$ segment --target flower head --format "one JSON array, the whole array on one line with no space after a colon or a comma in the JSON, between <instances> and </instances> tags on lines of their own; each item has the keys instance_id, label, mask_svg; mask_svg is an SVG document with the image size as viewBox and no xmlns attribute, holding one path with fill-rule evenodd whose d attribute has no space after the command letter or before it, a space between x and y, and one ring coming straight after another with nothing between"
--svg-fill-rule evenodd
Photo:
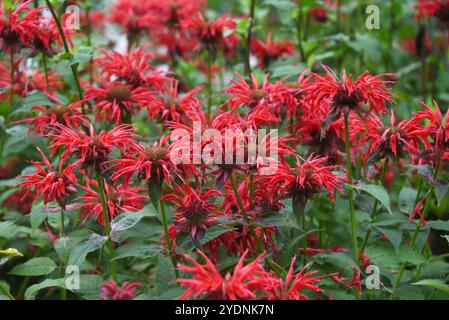
<instances>
[{"instance_id":1,"label":"flower head","mask_svg":"<svg viewBox=\"0 0 449 320\"><path fill-rule=\"evenodd\" d=\"M98 135L91 126L88 134L83 131L74 130L65 126L57 123L49 135L52 139L49 147L52 149L52 154L56 154L59 149L63 148L62 160L74 155L77 159L76 164L84 167L90 170L98 169L101 171L105 170L106 163L109 159L109 155L113 150L114 147L118 149L123 153L127 150L135 150L137 143L132 139L136 137L133 127L128 125L122 125L115 128L108 132L103 130Z\"/></svg>"},{"instance_id":2,"label":"flower head","mask_svg":"<svg viewBox=\"0 0 449 320\"><path fill-rule=\"evenodd\" d=\"M140 194L143 188L135 187L129 187L121 185L114 187L106 183L104 185L106 197L106 204L108 211L108 217L111 222L114 217L123 212L136 211L143 209L143 202L148 196ZM81 207L83 210L81 216L84 219L88 219L94 216L99 223L104 224L104 219L102 207L101 198L97 181L86 178L86 186L80 186L86 193L84 195L77 198L78 201L82 202Z\"/></svg>"},{"instance_id":3,"label":"flower head","mask_svg":"<svg viewBox=\"0 0 449 320\"><path fill-rule=\"evenodd\" d=\"M135 289L142 286L140 283L134 282L123 282L120 287L115 281L111 280L100 286L100 300L132 300L135 296Z\"/></svg>"},{"instance_id":4,"label":"flower head","mask_svg":"<svg viewBox=\"0 0 449 320\"><path fill-rule=\"evenodd\" d=\"M204 235L209 226L213 224L220 212L217 208L217 204L213 201L216 197L221 196L221 192L213 189L205 191L198 192L188 184L184 184L175 186L176 192L172 192L166 195L161 199L169 202L173 204L176 214L173 218L175 229L179 232L185 232L190 233L195 244L199 245L201 239Z\"/></svg>"},{"instance_id":5,"label":"flower head","mask_svg":"<svg viewBox=\"0 0 449 320\"><path fill-rule=\"evenodd\" d=\"M140 87L134 89L126 84L106 82L100 87L95 87L91 86L85 93L85 97L87 101L94 101L95 103L94 109L97 113L96 120L112 121L118 125L126 123L131 123L131 117L138 114L142 108L153 100L151 92L144 88Z\"/></svg>"},{"instance_id":6,"label":"flower head","mask_svg":"<svg viewBox=\"0 0 449 320\"><path fill-rule=\"evenodd\" d=\"M332 107L331 114L334 118L340 115L341 112L348 113L352 111L363 111L362 107L369 104L369 111L373 111L378 114L386 112L386 103L393 103L393 96L389 91L387 85L393 82L381 79L390 74L383 74L376 76L370 76L367 71L354 81L352 75L347 76L344 70L341 78L337 77L332 70L325 66L323 66L326 72L325 77L312 72L312 76L316 79L308 87L309 94L308 99L312 105L318 105L322 103L327 103Z\"/></svg>"},{"instance_id":7,"label":"flower head","mask_svg":"<svg viewBox=\"0 0 449 320\"><path fill-rule=\"evenodd\" d=\"M12 8L6 9L5 6L6 1L1 1L0 14L0 50L2 50L14 48L16 50L22 47L27 47L34 38L34 33L39 29L41 10L28 7L31 1L31 0L20 3L14 10ZM13 1L12 4L16 4L17 1Z\"/></svg>"},{"instance_id":8,"label":"flower head","mask_svg":"<svg viewBox=\"0 0 449 320\"><path fill-rule=\"evenodd\" d=\"M223 277L215 266L204 253L198 250L199 255L205 260L205 264L200 264L190 257L185 255L185 259L193 265L189 266L180 264L179 267L182 271L193 274L191 279L182 278L177 280L182 287L187 287L187 290L182 294L181 299L196 298L202 295L206 295L210 299L224 300L253 299L257 298L257 293L264 289L267 284L266 273L260 264L259 257L244 266L244 260L247 254L243 254L234 269L233 273L228 273Z\"/></svg>"},{"instance_id":9,"label":"flower head","mask_svg":"<svg viewBox=\"0 0 449 320\"><path fill-rule=\"evenodd\" d=\"M291 262L290 267L285 279L280 278L275 274L271 274L272 286L267 286L264 292L269 300L309 300L309 297L304 292L304 290L310 290L319 293L324 291L317 285L323 277L313 277L318 271L305 271L310 267L310 263L304 266L298 273L294 273L294 265L296 258L295 256Z\"/></svg>"},{"instance_id":10,"label":"flower head","mask_svg":"<svg viewBox=\"0 0 449 320\"><path fill-rule=\"evenodd\" d=\"M43 197L45 204L52 201L56 201L63 208L65 208L69 196L76 193L77 178L74 173L75 165L72 164L66 165L62 159L56 172L49 161L38 147L38 150L44 160L40 161L32 161L31 163L35 166L37 170L30 174L25 174L20 177L26 180L19 182L22 190L27 191L22 198L26 198L29 194L34 193L34 198Z\"/></svg>"},{"instance_id":11,"label":"flower head","mask_svg":"<svg viewBox=\"0 0 449 320\"><path fill-rule=\"evenodd\" d=\"M258 39L254 39L251 44L251 48L255 55L258 59L261 67L267 67L271 61L275 60L282 56L287 55L294 55L294 48L291 42L286 40L282 40L275 42L272 37L271 33L269 33L265 42Z\"/></svg>"}]
</instances>

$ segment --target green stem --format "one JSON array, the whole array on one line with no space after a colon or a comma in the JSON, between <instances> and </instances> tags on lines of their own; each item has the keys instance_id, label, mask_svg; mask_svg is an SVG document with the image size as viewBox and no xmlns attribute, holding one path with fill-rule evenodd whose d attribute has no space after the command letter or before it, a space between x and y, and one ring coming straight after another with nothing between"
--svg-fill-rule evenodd
<instances>
[{"instance_id":1,"label":"green stem","mask_svg":"<svg viewBox=\"0 0 449 320\"><path fill-rule=\"evenodd\" d=\"M305 54L302 42L302 27L303 13L303 9L302 0L297 0L297 17L296 26L298 46L298 50L300 54L300 56L301 62L305 62Z\"/></svg>"},{"instance_id":2,"label":"green stem","mask_svg":"<svg viewBox=\"0 0 449 320\"><path fill-rule=\"evenodd\" d=\"M350 214L351 234L352 234L353 252L354 260L358 266L359 260L359 256L357 234L357 222L355 216L355 208L353 196L353 186L352 167L350 147L349 136L349 113L345 113L344 116L345 138L345 145L347 162L348 182L348 193ZM357 287L354 293L357 301L359 298L359 291Z\"/></svg>"},{"instance_id":3,"label":"green stem","mask_svg":"<svg viewBox=\"0 0 449 320\"><path fill-rule=\"evenodd\" d=\"M354 260L358 263L359 259L358 245L357 238L357 225L355 217L355 208L353 196L353 184L352 167L350 147L349 136L349 114L344 114L345 138L345 143L347 163L348 181L348 195L350 208L350 219L352 236Z\"/></svg>"},{"instance_id":4,"label":"green stem","mask_svg":"<svg viewBox=\"0 0 449 320\"><path fill-rule=\"evenodd\" d=\"M382 170L380 181L382 186L383 185L385 177L386 172L388 167L389 158L386 158ZM372 229L368 226L367 232L364 239L360 252L364 252L364 250L367 244L372 231ZM370 215L370 219L372 220L376 217L377 213L378 205L379 203L377 199L375 199L371 214Z\"/></svg>"},{"instance_id":5,"label":"green stem","mask_svg":"<svg viewBox=\"0 0 449 320\"><path fill-rule=\"evenodd\" d=\"M211 116L212 100L212 54L211 50L208 51L207 70L207 91L208 95L207 100L207 121L209 121Z\"/></svg>"},{"instance_id":6,"label":"green stem","mask_svg":"<svg viewBox=\"0 0 449 320\"><path fill-rule=\"evenodd\" d=\"M166 243L167 249L167 253L169 256L172 262L176 277L177 278L179 278L179 272L177 266L176 259L174 255L173 248L169 233L167 220L166 215L165 207L162 200L159 201L161 212L161 216L163 224Z\"/></svg>"},{"instance_id":7,"label":"green stem","mask_svg":"<svg viewBox=\"0 0 449 320\"><path fill-rule=\"evenodd\" d=\"M115 263L113 260L114 256L113 245L111 237L110 224L108 211L104 183L103 179L98 168L96 168L95 171L100 197L103 214L105 235L108 239L107 238L107 243L109 254L109 263L112 276L113 280L117 283L117 275Z\"/></svg>"},{"instance_id":8,"label":"green stem","mask_svg":"<svg viewBox=\"0 0 449 320\"><path fill-rule=\"evenodd\" d=\"M301 217L301 228L302 228L304 233L303 244L303 265L305 266L307 262L307 234L306 232L307 228L306 213L304 212L303 211L300 217Z\"/></svg>"},{"instance_id":9,"label":"green stem","mask_svg":"<svg viewBox=\"0 0 449 320\"><path fill-rule=\"evenodd\" d=\"M254 23L255 4L255 0L250 0L250 15L249 17L250 21L247 32L246 54L245 65L245 74L249 77L251 73L250 57L251 53L251 48L252 31Z\"/></svg>"},{"instance_id":10,"label":"green stem","mask_svg":"<svg viewBox=\"0 0 449 320\"><path fill-rule=\"evenodd\" d=\"M45 52L42 52L42 57L44 69L46 85L47 90L48 89L50 89L49 86L48 70L47 61L47 57Z\"/></svg>"},{"instance_id":11,"label":"green stem","mask_svg":"<svg viewBox=\"0 0 449 320\"><path fill-rule=\"evenodd\" d=\"M64 49L67 54L71 54L66 37L65 36L61 23L60 19L58 18L57 14L54 9L52 4L51 4L50 0L45 0L47 5L54 20L57 26L57 28L63 43ZM83 100L83 92L82 88L80 84L78 69L78 64L72 64L71 67L72 72L78 92L79 98L81 100Z\"/></svg>"},{"instance_id":12,"label":"green stem","mask_svg":"<svg viewBox=\"0 0 449 320\"><path fill-rule=\"evenodd\" d=\"M63 208L61 208L61 212L60 219L61 219L60 224L60 232L59 237L60 239L64 237L65 230L64 213L65 212ZM60 300L66 300L67 292L66 288L62 288L61 286L60 291ZM64 264L62 259L61 258L60 265L60 274L61 278L64 278L65 276L65 269Z\"/></svg>"},{"instance_id":13,"label":"green stem","mask_svg":"<svg viewBox=\"0 0 449 320\"><path fill-rule=\"evenodd\" d=\"M253 174L250 174L250 182L249 186L250 196L250 209L253 210L254 208L254 181L253 183L254 178Z\"/></svg>"},{"instance_id":14,"label":"green stem","mask_svg":"<svg viewBox=\"0 0 449 320\"><path fill-rule=\"evenodd\" d=\"M10 64L11 68L10 73L10 82L11 80L10 87L10 94L9 105L10 103L9 110L9 115L13 110L13 106L14 100L13 102L14 90L14 49L13 45L11 45L10 50Z\"/></svg>"},{"instance_id":15,"label":"green stem","mask_svg":"<svg viewBox=\"0 0 449 320\"><path fill-rule=\"evenodd\" d=\"M390 300L393 300L395 291L400 284L403 275L406 267L406 262L402 262L398 275L394 283L390 297ZM418 223L413 234L410 244L410 247L413 248L415 247L416 241L420 231L419 223ZM422 213L425 219L427 206L429 202L432 197L430 192L433 186L430 186L428 193L430 193L426 198L423 208ZM435 169L434 170L433 179L434 181L437 177L440 165L440 159L438 159ZM419 200L420 194L422 187L422 180L417 194L417 195L413 209L415 208ZM418 268L418 273L420 270Z\"/></svg>"},{"instance_id":16,"label":"green stem","mask_svg":"<svg viewBox=\"0 0 449 320\"><path fill-rule=\"evenodd\" d=\"M243 205L243 203L238 192L238 188L237 187L236 182L232 174L231 174L229 179L233 188L233 190L241 212L244 219L249 228L251 234L256 241L257 243L257 252L262 252L264 247L262 241L257 235L255 231L254 227L250 220L246 211Z\"/></svg>"}]
</instances>

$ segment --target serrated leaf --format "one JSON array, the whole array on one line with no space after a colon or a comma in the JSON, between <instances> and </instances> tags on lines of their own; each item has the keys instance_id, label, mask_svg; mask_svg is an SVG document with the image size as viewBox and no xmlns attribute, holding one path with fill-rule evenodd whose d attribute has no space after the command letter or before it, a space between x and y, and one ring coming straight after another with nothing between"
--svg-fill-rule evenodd
<instances>
[{"instance_id":1,"label":"serrated leaf","mask_svg":"<svg viewBox=\"0 0 449 320\"><path fill-rule=\"evenodd\" d=\"M425 279L417 282L413 283L413 285L431 287L437 289L447 294L449 294L449 285L445 283L440 280L436 279Z\"/></svg>"},{"instance_id":2,"label":"serrated leaf","mask_svg":"<svg viewBox=\"0 0 449 320\"><path fill-rule=\"evenodd\" d=\"M137 224L143 217L157 216L156 209L152 206L146 206L143 210L135 212L128 212L118 216L111 224L111 238L114 240L117 233L124 231L131 228Z\"/></svg>"},{"instance_id":3,"label":"serrated leaf","mask_svg":"<svg viewBox=\"0 0 449 320\"><path fill-rule=\"evenodd\" d=\"M366 192L372 196L376 199L387 209L390 214L392 214L391 208L390 205L390 198L388 193L383 187L379 185L369 184L360 184L362 185L358 185L354 186L355 189L360 190Z\"/></svg>"},{"instance_id":4,"label":"serrated leaf","mask_svg":"<svg viewBox=\"0 0 449 320\"><path fill-rule=\"evenodd\" d=\"M12 269L9 273L10 274L21 276L40 276L49 274L55 270L57 266L54 261L49 258L45 257L36 257L38 258L33 258L22 264L18 265Z\"/></svg>"},{"instance_id":5,"label":"serrated leaf","mask_svg":"<svg viewBox=\"0 0 449 320\"><path fill-rule=\"evenodd\" d=\"M22 112L30 112L32 107L37 106L35 105L50 106L55 105L55 102L53 101L44 93L43 92L34 90L35 91L30 92L27 96L17 101L17 102L14 107L14 111L10 114L13 115Z\"/></svg>"},{"instance_id":6,"label":"serrated leaf","mask_svg":"<svg viewBox=\"0 0 449 320\"><path fill-rule=\"evenodd\" d=\"M74 247L71 253L69 258L68 265L73 265L80 266L85 261L87 254L95 251L99 249L103 246L107 239L107 237L96 234L91 234L88 238L80 243Z\"/></svg>"},{"instance_id":7,"label":"serrated leaf","mask_svg":"<svg viewBox=\"0 0 449 320\"><path fill-rule=\"evenodd\" d=\"M37 284L35 284L31 286L26 290L25 294L25 298L26 300L30 300L34 299L38 292L43 289L51 287L56 287L65 288L65 279L47 279Z\"/></svg>"}]
</instances>

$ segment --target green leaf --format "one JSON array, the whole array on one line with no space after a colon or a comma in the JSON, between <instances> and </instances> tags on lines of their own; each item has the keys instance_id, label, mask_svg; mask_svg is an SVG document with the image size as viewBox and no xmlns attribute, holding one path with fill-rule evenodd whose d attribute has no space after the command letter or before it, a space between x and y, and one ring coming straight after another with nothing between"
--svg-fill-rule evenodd
<instances>
[{"instance_id":1,"label":"green leaf","mask_svg":"<svg viewBox=\"0 0 449 320\"><path fill-rule=\"evenodd\" d=\"M75 292L81 295L84 299L91 300L95 300L99 299L100 292L99 288L102 283L104 283L104 281L102 277L98 275L84 274L86 275L80 275L79 290L75 290Z\"/></svg>"},{"instance_id":2,"label":"green leaf","mask_svg":"<svg viewBox=\"0 0 449 320\"><path fill-rule=\"evenodd\" d=\"M141 259L144 259L149 257L159 255L161 248L155 245L147 244L143 242L139 241L140 242L134 242L123 245L116 249L114 253L114 259L112 260L117 260L125 258L134 257Z\"/></svg>"},{"instance_id":3,"label":"green leaf","mask_svg":"<svg viewBox=\"0 0 449 320\"><path fill-rule=\"evenodd\" d=\"M426 225L432 229L436 230L445 231L449 231L449 220L444 221L442 220L433 220L431 221L427 221Z\"/></svg>"},{"instance_id":4,"label":"green leaf","mask_svg":"<svg viewBox=\"0 0 449 320\"><path fill-rule=\"evenodd\" d=\"M43 289L51 287L56 287L65 288L65 279L47 279L37 284L35 284L31 286L26 290L25 295L25 299L28 300L33 300L38 292Z\"/></svg>"},{"instance_id":5,"label":"green leaf","mask_svg":"<svg viewBox=\"0 0 449 320\"><path fill-rule=\"evenodd\" d=\"M201 243L204 244L212 240L229 231L236 230L233 228L226 227L216 224L208 228L204 236L201 240Z\"/></svg>"},{"instance_id":6,"label":"green leaf","mask_svg":"<svg viewBox=\"0 0 449 320\"><path fill-rule=\"evenodd\" d=\"M96 234L92 234L84 241L83 241L73 248L69 258L68 265L73 265L80 266L85 261L87 254L95 251L99 249L103 246L107 239L107 237Z\"/></svg>"},{"instance_id":7,"label":"green leaf","mask_svg":"<svg viewBox=\"0 0 449 320\"><path fill-rule=\"evenodd\" d=\"M402 240L403 234L402 230L390 228L386 228L376 227L375 229L382 233L384 233L395 249L397 254L398 252L399 254L400 244Z\"/></svg>"},{"instance_id":8,"label":"green leaf","mask_svg":"<svg viewBox=\"0 0 449 320\"><path fill-rule=\"evenodd\" d=\"M78 50L74 53L68 53L64 52L57 55L54 59L58 62L65 66L69 67L73 65L79 64L83 64L89 62L93 57L93 49L92 47L80 46Z\"/></svg>"},{"instance_id":9,"label":"green leaf","mask_svg":"<svg viewBox=\"0 0 449 320\"><path fill-rule=\"evenodd\" d=\"M255 223L265 227L273 226L280 227L285 227L294 228L300 230L302 230L298 224L296 217L293 214L293 210L291 204L288 204L285 208L278 212L273 212L265 214L261 216L256 219Z\"/></svg>"},{"instance_id":10,"label":"green leaf","mask_svg":"<svg viewBox=\"0 0 449 320\"><path fill-rule=\"evenodd\" d=\"M388 211L391 215L392 213L390 206L390 198L388 193L383 187L379 185L369 184L360 184L362 185L358 185L354 186L355 189L367 192L369 194L379 201Z\"/></svg>"},{"instance_id":11,"label":"green leaf","mask_svg":"<svg viewBox=\"0 0 449 320\"><path fill-rule=\"evenodd\" d=\"M0 281L0 300L15 300L11 293L10 294L10 289L8 283L4 281Z\"/></svg>"},{"instance_id":12,"label":"green leaf","mask_svg":"<svg viewBox=\"0 0 449 320\"><path fill-rule=\"evenodd\" d=\"M13 115L23 112L31 112L31 108L37 105L47 106L51 106L55 105L55 102L53 101L44 93L43 92L34 90L35 91L30 92L27 96L22 99L18 100L14 107L14 111L10 114Z\"/></svg>"},{"instance_id":13,"label":"green leaf","mask_svg":"<svg viewBox=\"0 0 449 320\"><path fill-rule=\"evenodd\" d=\"M423 286L430 287L437 289L447 294L449 294L449 285L446 284L440 280L436 279L426 279L413 283L413 285Z\"/></svg>"},{"instance_id":14,"label":"green leaf","mask_svg":"<svg viewBox=\"0 0 449 320\"><path fill-rule=\"evenodd\" d=\"M135 212L129 212L118 216L111 224L111 237L114 241L116 234L129 229L136 225L143 217L157 216L156 209L152 206L146 206L143 210Z\"/></svg>"},{"instance_id":15,"label":"green leaf","mask_svg":"<svg viewBox=\"0 0 449 320\"><path fill-rule=\"evenodd\" d=\"M170 258L163 255L159 255L157 264L155 269L154 290L156 296L159 296L170 288L175 286L175 282L174 282L176 278L172 263Z\"/></svg>"},{"instance_id":16,"label":"green leaf","mask_svg":"<svg viewBox=\"0 0 449 320\"><path fill-rule=\"evenodd\" d=\"M10 274L21 276L38 276L45 275L49 274L55 270L57 266L54 261L49 258L45 257L36 257L38 258L33 258L22 264L18 265L12 269L9 273Z\"/></svg>"},{"instance_id":17,"label":"green leaf","mask_svg":"<svg viewBox=\"0 0 449 320\"><path fill-rule=\"evenodd\" d=\"M399 208L402 213L409 214L413 211L414 208L417 195L417 191L414 189L406 187L405 187L401 189L399 196Z\"/></svg>"},{"instance_id":18,"label":"green leaf","mask_svg":"<svg viewBox=\"0 0 449 320\"><path fill-rule=\"evenodd\" d=\"M15 236L19 230L19 226L15 225L13 222L9 221L3 221L5 222L0 222L0 238L4 238L7 239L11 238Z\"/></svg>"},{"instance_id":19,"label":"green leaf","mask_svg":"<svg viewBox=\"0 0 449 320\"><path fill-rule=\"evenodd\" d=\"M29 215L31 227L32 227L32 230L36 230L45 220L47 217L48 213L43 210L44 206L42 201L38 203L34 204L31 211Z\"/></svg>"},{"instance_id":20,"label":"green leaf","mask_svg":"<svg viewBox=\"0 0 449 320\"><path fill-rule=\"evenodd\" d=\"M445 197L449 189L449 185L447 184L442 183L438 181L434 181L430 183L434 186L434 188L438 207Z\"/></svg>"}]
</instances>

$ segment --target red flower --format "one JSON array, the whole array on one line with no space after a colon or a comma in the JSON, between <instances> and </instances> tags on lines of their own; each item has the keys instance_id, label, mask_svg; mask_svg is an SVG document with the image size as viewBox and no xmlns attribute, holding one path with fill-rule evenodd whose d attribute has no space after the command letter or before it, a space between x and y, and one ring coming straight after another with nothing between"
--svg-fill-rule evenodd
<instances>
[{"instance_id":1,"label":"red flower","mask_svg":"<svg viewBox=\"0 0 449 320\"><path fill-rule=\"evenodd\" d=\"M280 278L275 274L271 274L272 285L265 287L264 292L269 300L309 300L309 297L303 293L303 289L308 289L318 293L324 291L316 285L321 281L322 277L312 277L318 271L304 271L312 264L308 264L301 269L298 273L294 273L293 269L296 258L295 256L291 262L290 267L285 279Z\"/></svg>"},{"instance_id":2,"label":"red flower","mask_svg":"<svg viewBox=\"0 0 449 320\"><path fill-rule=\"evenodd\" d=\"M133 139L135 137L134 128L128 125L122 125L115 128L108 132L103 130L97 135L91 125L89 135L82 131L77 131L57 123L49 135L52 139L49 146L52 150L52 154L56 154L59 148L63 148L62 160L70 156L75 155L78 159L76 163L82 165L90 170L95 169L104 170L105 162L109 160L109 155L112 151L114 147L118 149L123 153L135 149L137 144Z\"/></svg>"},{"instance_id":3,"label":"red flower","mask_svg":"<svg viewBox=\"0 0 449 320\"><path fill-rule=\"evenodd\" d=\"M32 55L43 53L50 57L57 53L57 49L63 45L63 41L60 35L56 24L53 18L44 19L40 17L40 22L37 28L33 28L33 37L30 44L33 49ZM66 27L66 23L64 23L65 16L63 15L62 19L61 24L66 40L71 44L71 30Z\"/></svg>"},{"instance_id":4,"label":"red flower","mask_svg":"<svg viewBox=\"0 0 449 320\"><path fill-rule=\"evenodd\" d=\"M222 50L226 53L233 54L237 45L240 40L236 34L232 33L226 37L225 30L232 30L236 28L236 22L231 18L222 15L215 20L206 20L202 14L198 13L197 15L190 17L184 21L182 26L197 38L201 45L199 49L201 50L206 49L215 53L218 50Z\"/></svg>"},{"instance_id":5,"label":"red flower","mask_svg":"<svg viewBox=\"0 0 449 320\"><path fill-rule=\"evenodd\" d=\"M326 70L326 76L322 76L317 74L311 73L315 80L308 87L309 92L308 101L313 105L318 105L322 103L326 103L333 107L330 115L334 119L338 117L341 112L348 113L352 111L362 111L363 105L369 105L369 111L373 111L378 114L386 112L386 102L394 103L392 96L387 85L393 82L382 80L382 78L391 74L383 74L376 76L370 76L367 71L359 77L356 81L353 82L352 75L347 76L344 70L341 79L336 76L332 70L325 66L322 67Z\"/></svg>"},{"instance_id":6,"label":"red flower","mask_svg":"<svg viewBox=\"0 0 449 320\"><path fill-rule=\"evenodd\" d=\"M325 7L314 7L309 9L308 14L311 17L315 20L322 23L326 22L328 19L327 12Z\"/></svg>"},{"instance_id":7,"label":"red flower","mask_svg":"<svg viewBox=\"0 0 449 320\"><path fill-rule=\"evenodd\" d=\"M164 196L161 200L167 201L173 204L176 215L173 217L175 229L179 232L186 232L190 233L195 244L199 245L201 239L205 234L209 226L214 223L217 217L220 213L217 208L217 203L213 202L213 199L222 195L219 191L212 189L206 191L196 192L189 184L175 185L176 194L174 191Z\"/></svg>"},{"instance_id":8,"label":"red flower","mask_svg":"<svg viewBox=\"0 0 449 320\"><path fill-rule=\"evenodd\" d=\"M139 87L134 89L126 85L118 83L104 82L101 87L95 87L91 86L85 93L85 97L87 101L95 101L94 109L97 113L96 120L112 121L118 125L125 123L131 123L131 117L138 114L142 108L153 100L152 93L143 87Z\"/></svg>"},{"instance_id":9,"label":"red flower","mask_svg":"<svg viewBox=\"0 0 449 320\"><path fill-rule=\"evenodd\" d=\"M151 14L151 9L154 5L152 1L130 0L120 0L115 2L111 10L109 21L120 25L125 32L128 38L128 41L133 42L136 38L149 30L153 23L157 22L157 17Z\"/></svg>"},{"instance_id":10,"label":"red flower","mask_svg":"<svg viewBox=\"0 0 449 320\"><path fill-rule=\"evenodd\" d=\"M251 43L251 48L253 52L259 61L260 67L267 67L271 61L275 60L284 55L294 55L294 48L291 42L285 40L281 40L278 42L274 42L271 33L268 33L266 43L258 39L253 39Z\"/></svg>"},{"instance_id":11,"label":"red flower","mask_svg":"<svg viewBox=\"0 0 449 320\"><path fill-rule=\"evenodd\" d=\"M292 168L281 164L276 174L267 178L267 183L275 188L280 190L282 195L295 197L300 196L302 201L304 201L311 197L313 194L322 192L326 189L329 194L332 201L335 201L334 192L336 190L342 192L343 188L340 184L345 181L345 178L334 173L332 171L336 169L336 166L326 166L325 163L328 158L311 155L307 160L301 161L300 157L297 158L296 165Z\"/></svg>"},{"instance_id":12,"label":"red flower","mask_svg":"<svg viewBox=\"0 0 449 320\"><path fill-rule=\"evenodd\" d=\"M169 186L172 179L172 174L177 170L170 158L170 151L167 144L168 136L162 136L159 142L155 142L153 145L143 146L136 144L133 147L132 152L128 152L121 158L110 161L114 164L108 169L113 172L111 179L115 181L122 179L124 185L129 185L131 179L137 171L137 178L147 182L154 181L161 185L164 179Z\"/></svg>"},{"instance_id":13,"label":"red flower","mask_svg":"<svg viewBox=\"0 0 449 320\"><path fill-rule=\"evenodd\" d=\"M243 254L236 266L233 273L227 273L223 278L215 266L204 253L198 250L198 252L205 261L204 265L200 264L187 255L185 259L193 265L189 266L178 264L179 268L184 272L193 274L192 278L188 279L177 279L182 287L187 287L187 290L181 295L180 299L189 299L190 297L197 298L202 295L206 295L210 299L226 300L249 299L253 299L257 298L257 293L264 289L268 282L267 278L267 274L263 269L259 262L260 258L256 258L253 262L243 265L246 254Z\"/></svg>"},{"instance_id":14,"label":"red flower","mask_svg":"<svg viewBox=\"0 0 449 320\"><path fill-rule=\"evenodd\" d=\"M34 33L39 27L41 17L40 16L41 10L37 9L29 8L30 0L19 4L13 12L12 7L18 1L14 1L9 5L12 6L8 9L5 8L5 1L2 1L0 9L0 50L2 51L6 49L11 50L12 47L16 50L29 45L34 38Z\"/></svg>"},{"instance_id":15,"label":"red flower","mask_svg":"<svg viewBox=\"0 0 449 320\"><path fill-rule=\"evenodd\" d=\"M142 286L140 283L134 282L123 282L120 287L115 281L111 280L100 286L100 300L132 300L135 296L135 289Z\"/></svg>"},{"instance_id":16,"label":"red flower","mask_svg":"<svg viewBox=\"0 0 449 320\"><path fill-rule=\"evenodd\" d=\"M370 257L366 255L362 252L359 253L359 258L362 266L366 269L370 264Z\"/></svg>"},{"instance_id":17,"label":"red flower","mask_svg":"<svg viewBox=\"0 0 449 320\"><path fill-rule=\"evenodd\" d=\"M415 17L416 19L428 17L436 17L441 23L445 24L449 24L449 0L419 0L415 5L417 12Z\"/></svg>"},{"instance_id":18,"label":"red flower","mask_svg":"<svg viewBox=\"0 0 449 320\"><path fill-rule=\"evenodd\" d=\"M67 105L60 104L49 107L38 105L33 106L31 110L41 111L41 113L35 117L19 121L16 123L27 123L30 125L29 132L39 133L45 137L53 128L55 124L60 124L70 128L80 130L80 127L90 122L90 119L80 111L81 105L81 101Z\"/></svg>"},{"instance_id":19,"label":"red flower","mask_svg":"<svg viewBox=\"0 0 449 320\"><path fill-rule=\"evenodd\" d=\"M21 186L21 190L27 191L23 197L25 199L30 194L34 193L34 199L42 196L44 199L44 204L55 200L64 210L67 203L68 197L76 192L77 179L74 173L75 165L71 164L66 166L63 160L60 161L58 171L54 170L49 160L45 156L42 151L38 148L39 153L42 155L43 161L32 161L31 163L38 169L33 173L19 176L25 180L17 184Z\"/></svg>"},{"instance_id":20,"label":"red flower","mask_svg":"<svg viewBox=\"0 0 449 320\"><path fill-rule=\"evenodd\" d=\"M287 89L283 88L280 82L273 84L269 84L269 74L266 75L261 85L260 86L252 73L251 78L251 84L247 83L243 77L239 74L236 74L239 81L231 79L230 80L232 84L226 89L225 93L230 94L229 105L234 109L235 109L242 105L248 106L251 110L252 109L260 105L270 105L278 103L282 97L282 93L287 92Z\"/></svg>"},{"instance_id":21,"label":"red flower","mask_svg":"<svg viewBox=\"0 0 449 320\"><path fill-rule=\"evenodd\" d=\"M143 200L147 199L147 196L139 194L142 188L136 187L128 187L121 185L114 187L105 183L104 186L106 197L109 220L112 221L114 217L123 212L138 211L143 209ZM86 194L76 199L83 202L80 206L83 210L80 217L86 220L94 216L99 223L104 224L104 219L100 195L98 192L98 185L97 181L88 179L86 176L86 186L81 186L82 189L86 191ZM93 186L96 190L92 189Z\"/></svg>"},{"instance_id":22,"label":"red flower","mask_svg":"<svg viewBox=\"0 0 449 320\"><path fill-rule=\"evenodd\" d=\"M357 268L353 268L353 277L351 281L348 285L349 288L355 287L358 288L358 294L360 298L362 294L362 288L360 276L360 270Z\"/></svg>"},{"instance_id":23,"label":"red flower","mask_svg":"<svg viewBox=\"0 0 449 320\"><path fill-rule=\"evenodd\" d=\"M397 123L393 110L391 110L390 122L390 126L385 126L377 115L371 115L364 117L363 121L356 117L352 118L351 124L352 130L352 136L357 140L360 145L364 145L368 142L370 142L365 159L365 164L370 165L380 160L388 157L395 158L404 158L408 151L414 154L418 153L418 146L425 143L427 136L427 132L414 120L410 121L405 119ZM359 132L361 134L360 138L356 139Z\"/></svg>"},{"instance_id":24,"label":"red flower","mask_svg":"<svg viewBox=\"0 0 449 320\"><path fill-rule=\"evenodd\" d=\"M106 73L108 81L115 79L119 82L123 82L131 87L131 89L141 87L148 88L153 88L159 90L163 90L163 84L169 79L163 72L155 71L154 69L149 63L153 56L151 53L145 51L146 47L142 46L138 48L131 48L126 54L121 54L115 51L111 53L102 50L104 57L97 60L100 66L102 71Z\"/></svg>"},{"instance_id":25,"label":"red flower","mask_svg":"<svg viewBox=\"0 0 449 320\"><path fill-rule=\"evenodd\" d=\"M418 162L422 163L427 161L435 165L439 158L444 160L449 159L449 110L443 118L443 116L438 105L434 101L434 107L435 111L422 102L420 103L425 109L425 111L421 111L414 113L414 117L409 121L416 124L418 127L422 128L420 135L428 137L425 141L424 150L416 155ZM424 121L424 125L420 124Z\"/></svg>"},{"instance_id":26,"label":"red flower","mask_svg":"<svg viewBox=\"0 0 449 320\"><path fill-rule=\"evenodd\" d=\"M31 212L32 205L35 198L35 195L30 193L25 190L17 190L6 198L3 202L3 206L8 209L20 212L23 214L27 214Z\"/></svg>"},{"instance_id":27,"label":"red flower","mask_svg":"<svg viewBox=\"0 0 449 320\"><path fill-rule=\"evenodd\" d=\"M421 209L422 206L424 201L425 201L428 196L429 195L426 195L418 202L409 218L409 223L413 221L413 219L417 216L419 216L422 226L424 227L426 226L426 222L423 216Z\"/></svg>"},{"instance_id":28,"label":"red flower","mask_svg":"<svg viewBox=\"0 0 449 320\"><path fill-rule=\"evenodd\" d=\"M159 114L159 119L161 123L165 123L169 121L176 122L188 125L192 125L193 121L205 122L205 117L201 105L201 101L194 96L203 88L201 87L197 87L181 96L178 92L178 86L179 84L177 80L172 79L161 93L155 96L155 102L147 106L149 117L152 118L157 114Z\"/></svg>"}]
</instances>

